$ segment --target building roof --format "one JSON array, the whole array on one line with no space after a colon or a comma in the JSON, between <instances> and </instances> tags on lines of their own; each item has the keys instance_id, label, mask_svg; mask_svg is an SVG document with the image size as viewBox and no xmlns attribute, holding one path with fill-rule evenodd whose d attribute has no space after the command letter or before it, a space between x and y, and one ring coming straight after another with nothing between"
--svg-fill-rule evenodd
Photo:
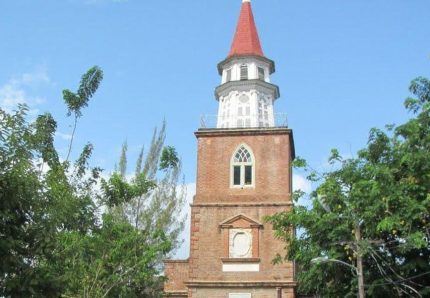
<instances>
[{"instance_id":1,"label":"building roof","mask_svg":"<svg viewBox=\"0 0 430 298\"><path fill-rule=\"evenodd\" d=\"M246 56L248 55L265 57L264 56L263 52L259 38L258 33L253 14L251 5L250 0L243 0L239 19L236 31L231 48L230 52L228 57L237 56Z\"/></svg>"}]
</instances>

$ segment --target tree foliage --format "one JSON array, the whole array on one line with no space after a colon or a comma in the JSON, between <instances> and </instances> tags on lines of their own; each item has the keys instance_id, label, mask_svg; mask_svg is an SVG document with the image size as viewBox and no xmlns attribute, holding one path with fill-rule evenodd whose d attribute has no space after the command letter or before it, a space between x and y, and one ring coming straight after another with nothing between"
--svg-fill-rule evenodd
<instances>
[{"instance_id":1,"label":"tree foliage","mask_svg":"<svg viewBox=\"0 0 430 298\"><path fill-rule=\"evenodd\" d=\"M305 161L298 158L296 165L308 171L310 180L318 184L317 189L310 194L311 207L296 205L289 211L276 214L268 219L275 227L277 236L287 242L287 252L286 259L295 260L299 266L298 279L300 291L304 293L316 293L326 297L355 297L357 292L356 277L349 267L333 262L314 263L310 260L319 257L346 262L355 267L358 256L362 256L364 261L364 276L367 294L372 297L430 297L430 130L430 80L423 78L418 78L411 83L410 91L416 96L405 101L405 106L414 116L403 125L388 125L385 130L375 129L370 130L368 145L352 158L344 158L334 149L329 160L334 169L324 173L318 173L309 169ZM306 194L298 190L293 196L296 202ZM358 228L361 233L361 239L357 240L354 235ZM297 231L297 237L290 233L293 226ZM283 257L279 256L276 261L282 261Z\"/></svg>"},{"instance_id":2,"label":"tree foliage","mask_svg":"<svg viewBox=\"0 0 430 298\"><path fill-rule=\"evenodd\" d=\"M68 108L67 116L74 115L74 124L68 151L66 159L68 162L72 148L72 147L77 125L78 118L82 117L82 109L88 106L89 101L93 96L99 87L103 78L103 71L97 66L93 66L82 76L80 84L77 92L73 92L68 89L63 90L63 99Z\"/></svg>"},{"instance_id":3,"label":"tree foliage","mask_svg":"<svg viewBox=\"0 0 430 298\"><path fill-rule=\"evenodd\" d=\"M186 190L181 180L181 162L174 147L170 146L164 146L166 135L166 124L164 121L160 130L155 129L147 155L144 156L143 149L140 151L135 168L135 174L130 180L144 189L141 193L136 193L124 204L116 210L124 218L134 225L136 228L148 231L155 229L161 229L168 237L174 248L178 247L180 240L178 237L184 226L185 217L181 213L183 205L185 201ZM122 181L126 181L124 174L127 172L127 143L123 144L119 165L121 165L118 173L115 173L112 177L121 177Z\"/></svg>"},{"instance_id":4,"label":"tree foliage","mask_svg":"<svg viewBox=\"0 0 430 298\"><path fill-rule=\"evenodd\" d=\"M8 114L0 108L0 252L2 261L0 268L0 296L15 297L159 297L162 281L160 260L169 255L177 244L176 238L171 239L172 232L183 227L174 220L163 220L155 213L146 212L148 222L155 221L164 223L152 226L131 222L128 217L120 215L114 210L126 210L140 198L145 198L165 191L168 195L157 201L160 206L170 206L167 201L176 198L174 205L175 211L181 208L182 197L177 199L177 193L170 192L173 185L164 188L163 181L172 182L180 171L179 166L170 169L159 182L153 168L158 168L164 139L155 134L157 147L153 149L156 154L146 158L144 167L139 166L134 179L128 180L120 172L101 179L101 168L89 166L94 147L88 143L74 162L62 161L54 145L54 139L57 123L49 113L38 116L32 123L27 118L28 107L20 105L15 112ZM83 76L77 93L64 90L63 95L70 114L75 116L74 135L77 119L82 116L82 108L88 105L89 99L95 95L103 77L101 69L93 67ZM154 206L144 201L141 213ZM159 211L165 216L169 216L167 212ZM144 162L142 153L140 163Z\"/></svg>"}]
</instances>

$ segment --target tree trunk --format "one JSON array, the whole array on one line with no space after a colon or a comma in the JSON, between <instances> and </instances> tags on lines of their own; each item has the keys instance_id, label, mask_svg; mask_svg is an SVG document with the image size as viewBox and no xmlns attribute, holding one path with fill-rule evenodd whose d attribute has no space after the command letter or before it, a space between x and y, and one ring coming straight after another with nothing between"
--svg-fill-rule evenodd
<instances>
[{"instance_id":1,"label":"tree trunk","mask_svg":"<svg viewBox=\"0 0 430 298\"><path fill-rule=\"evenodd\" d=\"M360 250L359 243L361 240L361 229L359 224L357 224L355 231L355 238L357 246L356 248L357 250L357 268L358 282L359 298L365 298L364 276L363 267L363 261L362 254Z\"/></svg>"}]
</instances>

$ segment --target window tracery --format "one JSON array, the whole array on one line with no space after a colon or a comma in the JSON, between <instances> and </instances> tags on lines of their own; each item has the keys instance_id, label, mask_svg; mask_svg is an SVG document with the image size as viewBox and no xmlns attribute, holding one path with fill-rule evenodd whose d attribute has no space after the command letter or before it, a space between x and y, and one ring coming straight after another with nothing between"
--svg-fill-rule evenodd
<instances>
[{"instance_id":1,"label":"window tracery","mask_svg":"<svg viewBox=\"0 0 430 298\"><path fill-rule=\"evenodd\" d=\"M251 150L244 145L241 145L236 151L233 156L232 161L232 168L231 172L232 178L232 183L231 183L233 187L249 187L254 185L254 159Z\"/></svg>"}]
</instances>

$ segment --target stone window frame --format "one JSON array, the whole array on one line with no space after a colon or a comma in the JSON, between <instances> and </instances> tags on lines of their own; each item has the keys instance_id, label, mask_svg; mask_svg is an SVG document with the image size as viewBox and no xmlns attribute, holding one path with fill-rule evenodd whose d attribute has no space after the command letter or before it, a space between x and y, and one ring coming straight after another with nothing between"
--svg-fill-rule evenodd
<instances>
[{"instance_id":1,"label":"stone window frame","mask_svg":"<svg viewBox=\"0 0 430 298\"><path fill-rule=\"evenodd\" d=\"M260 235L263 225L257 221L250 218L243 214L239 214L220 223L219 227L221 231L223 240L223 255L221 259L223 263L233 262L236 263L256 263L260 262ZM251 257L247 258L234 258L230 257L230 230L239 230L241 229L246 230L250 230L252 237L252 252Z\"/></svg>"},{"instance_id":2,"label":"stone window frame","mask_svg":"<svg viewBox=\"0 0 430 298\"><path fill-rule=\"evenodd\" d=\"M255 188L256 175L255 171L256 165L255 155L254 155L252 150L246 143L242 143L238 146L237 146L232 155L230 162L230 188L242 189L247 188ZM235 160L236 154L243 148L249 153L252 162L246 161L248 162L239 162ZM251 166L251 184L245 184L245 166ZM240 166L240 184L236 185L234 181L234 172L235 166Z\"/></svg>"}]
</instances>

